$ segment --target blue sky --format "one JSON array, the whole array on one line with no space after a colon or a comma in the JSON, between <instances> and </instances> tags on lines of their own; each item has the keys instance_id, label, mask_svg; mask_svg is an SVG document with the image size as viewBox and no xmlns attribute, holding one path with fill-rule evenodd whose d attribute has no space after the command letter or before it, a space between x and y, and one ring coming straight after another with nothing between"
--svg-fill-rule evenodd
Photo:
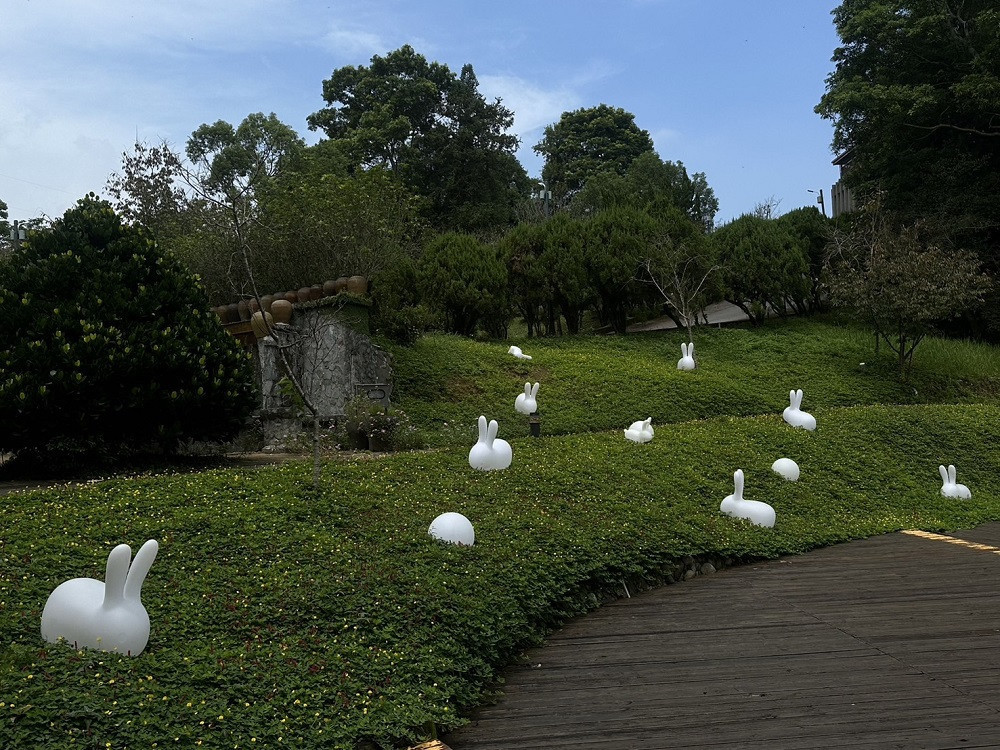
<instances>
[{"instance_id":1,"label":"blue sky","mask_svg":"<svg viewBox=\"0 0 1000 750\"><path fill-rule=\"evenodd\" d=\"M473 65L485 96L498 97L515 113L514 129L522 141L518 155L530 175L539 176L543 164L531 148L562 112L603 103L632 111L639 126L649 131L661 158L683 161L689 172L704 172L720 201L719 220L731 219L773 196L781 213L816 201L807 189L828 191L837 176L829 149L833 126L814 114L838 42L830 13L839 4L833 0L665 0L476 2L471 0L3 0L0 34L0 198L9 204L11 218L57 217L88 191L100 192L136 138L153 144L165 140L179 149L198 125L222 119L236 124L251 112L273 112L312 143L319 137L306 129L306 116L322 107L321 85L336 67L362 64L408 43L427 58L446 63L457 73L466 62Z\"/></svg>"}]
</instances>

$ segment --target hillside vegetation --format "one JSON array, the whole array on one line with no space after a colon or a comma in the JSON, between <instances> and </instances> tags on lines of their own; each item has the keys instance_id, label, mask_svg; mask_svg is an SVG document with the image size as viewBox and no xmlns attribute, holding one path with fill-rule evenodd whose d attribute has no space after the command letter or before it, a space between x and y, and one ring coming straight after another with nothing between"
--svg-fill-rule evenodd
<instances>
[{"instance_id":1,"label":"hillside vegetation","mask_svg":"<svg viewBox=\"0 0 1000 750\"><path fill-rule=\"evenodd\" d=\"M906 386L869 364L868 341L851 330L811 322L754 331L704 331L697 341L700 371L678 373L679 339L672 335L518 341L535 359L524 363L506 355L506 345L430 336L411 351L394 350L402 405L439 445L435 450L328 462L319 494L311 491L309 465L118 480L0 497L0 747L317 747L400 746L428 737L428 721L441 730L461 724L471 708L492 698L500 670L559 623L629 589L682 578L690 557L723 566L904 528L948 530L1000 519L1000 404L995 403L995 351L970 345L935 342ZM40 614L49 592L62 580L82 575L103 579L107 553L122 540L136 548L148 537L160 540L160 552L142 592L153 626L147 651L133 659L47 644L39 636ZM474 416L483 413L499 418L515 459L505 472L476 472L467 465ZM778 523L767 530L719 515L737 467L746 471L746 496L773 504ZM526 379L539 379L544 438L518 436L512 402ZM438 544L426 535L431 519L446 511L462 512L475 524L476 546L464 548ZM791 387L806 389L805 406L820 423L814 433L789 428L779 416ZM937 467L952 462L974 494L968 502L942 499ZM625 441L620 429L642 416L653 416L657 436L645 446ZM795 458L803 472L798 483L785 483L768 468L781 455Z\"/></svg>"}]
</instances>

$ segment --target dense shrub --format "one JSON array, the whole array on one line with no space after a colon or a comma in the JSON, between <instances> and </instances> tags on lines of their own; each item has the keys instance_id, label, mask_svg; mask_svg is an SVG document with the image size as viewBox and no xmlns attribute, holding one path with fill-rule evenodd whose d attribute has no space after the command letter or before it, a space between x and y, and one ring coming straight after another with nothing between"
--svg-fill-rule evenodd
<instances>
[{"instance_id":1,"label":"dense shrub","mask_svg":"<svg viewBox=\"0 0 1000 750\"><path fill-rule=\"evenodd\" d=\"M33 234L26 247L0 269L0 404L0 450L17 454L61 456L172 450L180 439L227 439L236 433L254 405L250 360L221 328L197 282L172 256L163 253L143 230L124 225L109 204L91 195L81 200L47 231Z\"/></svg>"},{"instance_id":2,"label":"dense shrub","mask_svg":"<svg viewBox=\"0 0 1000 750\"><path fill-rule=\"evenodd\" d=\"M776 221L753 215L744 215L715 231L711 236L717 254L723 265L723 280L726 298L745 312L754 323L759 323L769 311L784 314L788 308L801 312L812 293L809 265L804 249L786 227Z\"/></svg>"},{"instance_id":3,"label":"dense shrub","mask_svg":"<svg viewBox=\"0 0 1000 750\"><path fill-rule=\"evenodd\" d=\"M447 331L464 335L472 335L481 321L490 328L491 335L504 334L511 316L507 292L507 269L499 258L496 248L482 243L469 234L447 233L431 241L425 249L417 267L417 281L424 303L433 311L438 311L444 316Z\"/></svg>"}]
</instances>

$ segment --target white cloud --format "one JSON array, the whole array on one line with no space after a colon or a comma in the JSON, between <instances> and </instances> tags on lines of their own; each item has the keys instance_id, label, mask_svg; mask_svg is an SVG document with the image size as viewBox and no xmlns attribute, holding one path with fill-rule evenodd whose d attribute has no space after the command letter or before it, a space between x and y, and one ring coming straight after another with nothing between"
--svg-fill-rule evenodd
<instances>
[{"instance_id":1,"label":"white cloud","mask_svg":"<svg viewBox=\"0 0 1000 750\"><path fill-rule=\"evenodd\" d=\"M366 63L373 55L385 53L389 48L386 42L378 34L360 29L338 24L323 36L322 42L323 46L340 57L361 57Z\"/></svg>"}]
</instances>

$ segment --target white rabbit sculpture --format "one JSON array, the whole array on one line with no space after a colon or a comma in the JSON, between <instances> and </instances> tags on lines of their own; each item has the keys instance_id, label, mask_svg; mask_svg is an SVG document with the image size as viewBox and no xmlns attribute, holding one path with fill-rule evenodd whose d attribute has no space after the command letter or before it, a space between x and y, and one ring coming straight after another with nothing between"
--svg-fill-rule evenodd
<instances>
[{"instance_id":1,"label":"white rabbit sculpture","mask_svg":"<svg viewBox=\"0 0 1000 750\"><path fill-rule=\"evenodd\" d=\"M41 635L46 641L55 642L60 638L77 648L85 647L135 656L139 655L147 645L150 629L149 617L140 599L142 585L157 555L158 543L154 540L148 540L137 553L130 567L131 549L126 543L116 546L108 556L105 583L88 577L68 580L56 587L47 599L41 618Z\"/></svg>"},{"instance_id":2,"label":"white rabbit sculpture","mask_svg":"<svg viewBox=\"0 0 1000 750\"><path fill-rule=\"evenodd\" d=\"M477 443L471 449L469 455L469 463L472 468L482 470L487 470L491 468L491 449L487 442L488 430L488 423L485 416L480 416L478 420L478 431L479 435Z\"/></svg>"},{"instance_id":3,"label":"white rabbit sculpture","mask_svg":"<svg viewBox=\"0 0 1000 750\"><path fill-rule=\"evenodd\" d=\"M799 389L790 391L790 406L785 408L783 412L783 417L784 421L794 427L800 427L811 431L816 429L816 419L810 414L800 409L803 396L803 390Z\"/></svg>"},{"instance_id":4,"label":"white rabbit sculpture","mask_svg":"<svg viewBox=\"0 0 1000 750\"><path fill-rule=\"evenodd\" d=\"M498 428L498 423L494 420L487 422L486 417L481 415L478 421L479 439L469 452L469 463L472 468L480 470L500 470L508 468L512 461L512 449L507 441L497 438Z\"/></svg>"},{"instance_id":5,"label":"white rabbit sculpture","mask_svg":"<svg viewBox=\"0 0 1000 750\"><path fill-rule=\"evenodd\" d=\"M539 386L537 381L533 386L526 381L524 388L524 393L517 396L515 403L515 410L519 413L529 415L537 411L537 401L536 399Z\"/></svg>"},{"instance_id":6,"label":"white rabbit sculpture","mask_svg":"<svg viewBox=\"0 0 1000 750\"><path fill-rule=\"evenodd\" d=\"M796 462L790 458L782 457L773 462L771 467L773 471L788 481L798 481L800 474L800 469Z\"/></svg>"},{"instance_id":7,"label":"white rabbit sculpture","mask_svg":"<svg viewBox=\"0 0 1000 750\"><path fill-rule=\"evenodd\" d=\"M651 441L654 436L654 431L651 425L651 417L644 420L633 422L630 427L624 430L625 439L638 443L646 443Z\"/></svg>"},{"instance_id":8,"label":"white rabbit sculpture","mask_svg":"<svg viewBox=\"0 0 1000 750\"><path fill-rule=\"evenodd\" d=\"M457 545L472 546L475 540L474 527L467 517L457 512L447 512L440 515L433 520L428 531L429 535L435 539Z\"/></svg>"},{"instance_id":9,"label":"white rabbit sculpture","mask_svg":"<svg viewBox=\"0 0 1000 750\"><path fill-rule=\"evenodd\" d=\"M971 492L966 485L956 483L957 475L956 469L954 465L949 465L947 468L943 465L939 465L939 472L943 481L943 486L941 490L941 495L950 498L971 499Z\"/></svg>"},{"instance_id":10,"label":"white rabbit sculpture","mask_svg":"<svg viewBox=\"0 0 1000 750\"><path fill-rule=\"evenodd\" d=\"M682 354L682 358L678 361L677 368L679 370L687 371L694 370L696 366L694 358L694 344L692 342L688 344L681 344Z\"/></svg>"},{"instance_id":11,"label":"white rabbit sculpture","mask_svg":"<svg viewBox=\"0 0 1000 750\"><path fill-rule=\"evenodd\" d=\"M743 499L744 475L742 469L738 469L734 474L734 494L725 497L720 506L720 511L729 516L748 520L757 525L770 528L774 526L775 520L775 510L769 505L760 501L747 500Z\"/></svg>"},{"instance_id":12,"label":"white rabbit sculpture","mask_svg":"<svg viewBox=\"0 0 1000 750\"><path fill-rule=\"evenodd\" d=\"M492 465L490 468L494 470L503 470L508 468L512 462L512 448L508 442L497 437L499 426L496 420L490 420L488 428L487 440L492 452Z\"/></svg>"},{"instance_id":13,"label":"white rabbit sculpture","mask_svg":"<svg viewBox=\"0 0 1000 750\"><path fill-rule=\"evenodd\" d=\"M524 354L520 348L513 345L509 347L508 353L519 359L531 360L532 357Z\"/></svg>"}]
</instances>

